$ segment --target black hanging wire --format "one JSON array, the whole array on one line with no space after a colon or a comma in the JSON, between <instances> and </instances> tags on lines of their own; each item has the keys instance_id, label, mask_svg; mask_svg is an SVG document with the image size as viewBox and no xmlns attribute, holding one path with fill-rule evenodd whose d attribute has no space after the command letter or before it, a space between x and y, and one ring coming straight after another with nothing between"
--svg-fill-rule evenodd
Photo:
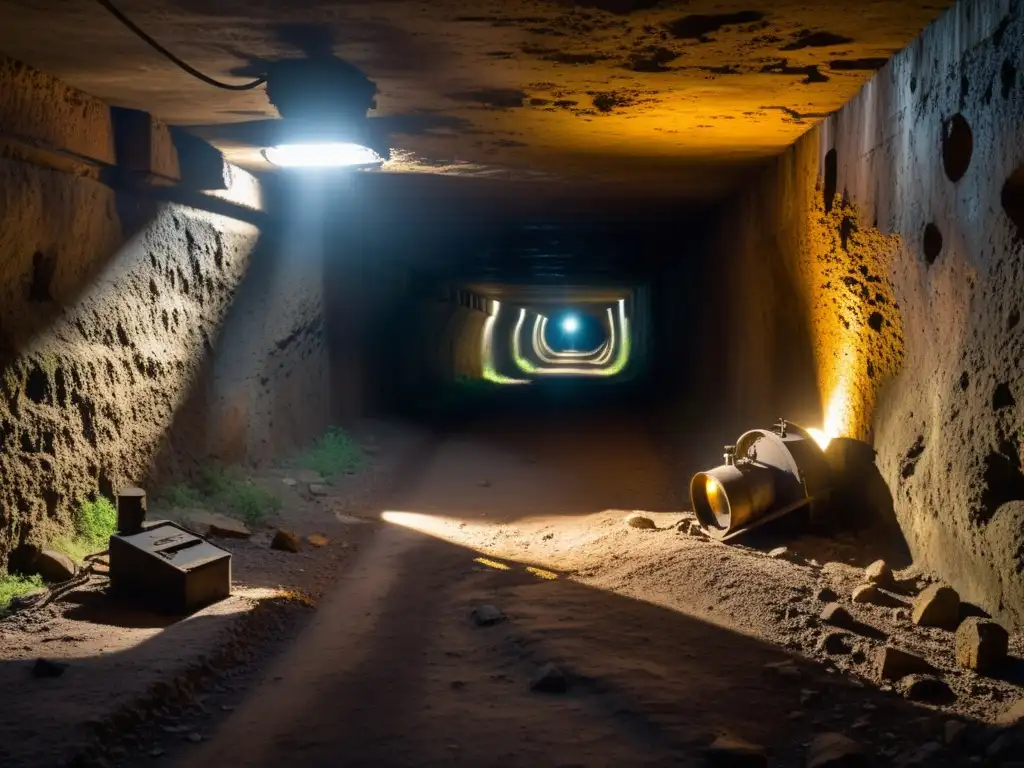
<instances>
[{"instance_id":1,"label":"black hanging wire","mask_svg":"<svg viewBox=\"0 0 1024 768\"><path fill-rule=\"evenodd\" d=\"M258 87L266 82L267 78L264 76L248 83L238 84L225 83L209 76L196 69L165 48L144 31L108 0L95 0L125 26L145 42L172 62L189 74L205 83L222 89L234 91L242 91L251 90Z\"/></svg>"}]
</instances>

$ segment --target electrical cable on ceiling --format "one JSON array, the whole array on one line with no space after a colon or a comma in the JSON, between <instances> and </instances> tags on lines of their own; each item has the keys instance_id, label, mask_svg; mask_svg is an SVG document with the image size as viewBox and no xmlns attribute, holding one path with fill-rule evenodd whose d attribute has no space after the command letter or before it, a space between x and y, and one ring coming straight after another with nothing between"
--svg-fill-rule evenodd
<instances>
[{"instance_id":1,"label":"electrical cable on ceiling","mask_svg":"<svg viewBox=\"0 0 1024 768\"><path fill-rule=\"evenodd\" d=\"M264 76L250 82L241 84L230 84L215 79L201 72L179 58L160 44L140 28L108 0L97 0L97 2L109 12L125 26L144 41L179 67L194 77L210 85L227 90L238 91L244 91L253 89L265 83L268 78Z\"/></svg>"}]
</instances>

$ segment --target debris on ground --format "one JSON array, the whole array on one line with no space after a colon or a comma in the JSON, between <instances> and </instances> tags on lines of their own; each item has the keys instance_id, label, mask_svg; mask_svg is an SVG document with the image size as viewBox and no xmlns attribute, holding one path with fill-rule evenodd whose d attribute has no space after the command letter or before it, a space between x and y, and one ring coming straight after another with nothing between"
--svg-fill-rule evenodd
<instances>
[{"instance_id":1,"label":"debris on ground","mask_svg":"<svg viewBox=\"0 0 1024 768\"><path fill-rule=\"evenodd\" d=\"M655 522L648 516L635 512L628 515L625 519L626 525L632 528L647 530L653 530L658 528Z\"/></svg>"},{"instance_id":2,"label":"debris on ground","mask_svg":"<svg viewBox=\"0 0 1024 768\"><path fill-rule=\"evenodd\" d=\"M472 609L471 616L475 623L479 626L492 626L505 620L505 614L499 609L493 605L485 604Z\"/></svg>"},{"instance_id":3,"label":"debris on ground","mask_svg":"<svg viewBox=\"0 0 1024 768\"><path fill-rule=\"evenodd\" d=\"M891 588L894 584L894 578L892 570L885 560L880 559L873 562L865 568L864 575L867 582L882 588Z\"/></svg>"},{"instance_id":4,"label":"debris on ground","mask_svg":"<svg viewBox=\"0 0 1024 768\"><path fill-rule=\"evenodd\" d=\"M819 616L820 620L827 624L837 627L846 629L850 629L856 626L856 622L848 610L839 603L829 603L824 607Z\"/></svg>"},{"instance_id":5,"label":"debris on ground","mask_svg":"<svg viewBox=\"0 0 1024 768\"><path fill-rule=\"evenodd\" d=\"M564 693L568 688L568 681L564 673L555 664L549 663L542 666L535 674L530 683L531 690L546 693Z\"/></svg>"},{"instance_id":6,"label":"debris on ground","mask_svg":"<svg viewBox=\"0 0 1024 768\"><path fill-rule=\"evenodd\" d=\"M922 591L914 601L912 607L912 621L919 626L955 630L959 622L960 608L960 596L952 587L940 584L933 584Z\"/></svg>"},{"instance_id":7,"label":"debris on ground","mask_svg":"<svg viewBox=\"0 0 1024 768\"><path fill-rule=\"evenodd\" d=\"M320 548L326 546L330 541L329 537L319 534L311 534L306 537L307 542L312 546L316 548Z\"/></svg>"},{"instance_id":8,"label":"debris on ground","mask_svg":"<svg viewBox=\"0 0 1024 768\"><path fill-rule=\"evenodd\" d=\"M971 616L965 620L956 631L955 640L956 659L959 666L984 674L994 671L1006 662L1008 652L1009 636L1006 630L995 621Z\"/></svg>"},{"instance_id":9,"label":"debris on ground","mask_svg":"<svg viewBox=\"0 0 1024 768\"><path fill-rule=\"evenodd\" d=\"M312 483L307 487L311 496L318 497L328 496L331 490L326 485L319 483Z\"/></svg>"},{"instance_id":10,"label":"debris on ground","mask_svg":"<svg viewBox=\"0 0 1024 768\"><path fill-rule=\"evenodd\" d=\"M297 553L301 551L301 540L297 533L288 531L278 528L271 542L271 549L293 553Z\"/></svg>"},{"instance_id":11,"label":"debris on ground","mask_svg":"<svg viewBox=\"0 0 1024 768\"><path fill-rule=\"evenodd\" d=\"M205 537L222 538L236 538L243 539L248 538L253 534L246 524L241 521L223 514L197 509L180 510L181 520L185 527Z\"/></svg>"},{"instance_id":12,"label":"debris on ground","mask_svg":"<svg viewBox=\"0 0 1024 768\"><path fill-rule=\"evenodd\" d=\"M912 674L927 674L933 672L933 667L925 660L911 653L890 646L886 646L879 649L876 653L876 667L879 680L898 680Z\"/></svg>"},{"instance_id":13,"label":"debris on ground","mask_svg":"<svg viewBox=\"0 0 1024 768\"><path fill-rule=\"evenodd\" d=\"M868 757L863 747L852 739L840 733L825 733L816 737L807 748L805 760L807 768L860 768L868 765Z\"/></svg>"}]
</instances>

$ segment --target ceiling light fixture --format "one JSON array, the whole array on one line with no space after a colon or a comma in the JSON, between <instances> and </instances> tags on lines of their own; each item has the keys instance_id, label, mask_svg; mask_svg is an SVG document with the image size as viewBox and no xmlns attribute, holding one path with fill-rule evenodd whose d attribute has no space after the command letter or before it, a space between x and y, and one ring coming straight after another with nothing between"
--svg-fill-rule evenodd
<instances>
[{"instance_id":1,"label":"ceiling light fixture","mask_svg":"<svg viewBox=\"0 0 1024 768\"><path fill-rule=\"evenodd\" d=\"M384 161L373 149L353 142L335 142L333 143L286 144L266 148L262 152L263 157L273 165L288 168L342 168L355 169L379 167Z\"/></svg>"}]
</instances>

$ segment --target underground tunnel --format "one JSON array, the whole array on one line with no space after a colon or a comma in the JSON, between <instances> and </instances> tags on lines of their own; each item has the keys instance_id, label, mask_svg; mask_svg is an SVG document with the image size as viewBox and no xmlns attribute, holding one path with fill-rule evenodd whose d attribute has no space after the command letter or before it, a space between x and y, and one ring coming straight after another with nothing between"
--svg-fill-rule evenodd
<instances>
[{"instance_id":1,"label":"underground tunnel","mask_svg":"<svg viewBox=\"0 0 1024 768\"><path fill-rule=\"evenodd\" d=\"M807 766L1012 766L1024 763L1024 466L1021 462L1024 334L1024 5L1018 0L879 0L821 5L710 0L615 0L195 2L191 0L0 0L0 701L0 766Z\"/></svg>"}]
</instances>

